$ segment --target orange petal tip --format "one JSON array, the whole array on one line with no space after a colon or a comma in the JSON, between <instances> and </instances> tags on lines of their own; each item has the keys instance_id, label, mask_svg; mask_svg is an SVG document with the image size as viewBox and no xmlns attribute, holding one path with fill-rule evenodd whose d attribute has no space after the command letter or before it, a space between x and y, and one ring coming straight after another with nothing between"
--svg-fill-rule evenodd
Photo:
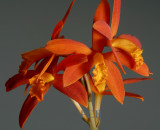
<instances>
[{"instance_id":1,"label":"orange petal tip","mask_svg":"<svg viewBox=\"0 0 160 130\"><path fill-rule=\"evenodd\" d=\"M57 74L55 79L57 79L53 81L53 86L62 93L66 95L74 100L83 106L86 107L88 106L88 96L86 91L83 85L78 81L77 81L74 83L66 87L64 87L63 82L63 75L59 74L58 75Z\"/></svg>"}]
</instances>

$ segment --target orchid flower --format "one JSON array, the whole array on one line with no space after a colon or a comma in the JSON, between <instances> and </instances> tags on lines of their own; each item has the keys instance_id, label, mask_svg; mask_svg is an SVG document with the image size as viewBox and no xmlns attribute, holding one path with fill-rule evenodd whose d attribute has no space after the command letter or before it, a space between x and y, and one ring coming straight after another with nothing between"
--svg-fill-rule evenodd
<instances>
[{"instance_id":1,"label":"orchid flower","mask_svg":"<svg viewBox=\"0 0 160 130\"><path fill-rule=\"evenodd\" d=\"M114 3L112 23L111 28L109 27L110 17L110 8L107 0L101 0L101 1L95 13L93 22L92 41L92 48L90 49L82 43L68 39L58 39L50 41L47 43L45 48L50 52L55 53L59 50L60 55L70 55L60 62L55 69L55 73L59 72L60 70L64 70L63 80L64 86L67 86L73 84L85 75L90 72L90 70L94 67L93 72L92 70L93 76L88 75L89 80L88 81L92 91L95 93L95 102L94 113L95 119L90 121L90 126L92 129L92 125L95 128L99 126L99 114L97 118L97 112L99 112L103 95L112 95L122 104L125 96L141 99L143 101L143 97L137 94L132 93L128 92L125 92L124 85L125 84L138 82L144 80L152 80L148 78L136 78L123 80L120 72L113 62L117 62L119 66L123 73L125 73L124 69L123 69L122 65L126 65L129 68L144 76L148 76L150 72L147 66L143 61L143 59L141 55L140 44L139 40L135 37L128 35L121 35L120 37L128 41L127 42L126 45L119 45L123 46L118 48L119 43L116 47L114 42L118 27L120 14L120 6L121 0L115 0ZM102 53L105 46L110 46L113 52ZM127 48L131 47L132 52L124 49L123 48ZM91 100L91 95L88 91L89 101ZM88 105L90 106L89 111L93 111L92 106ZM103 26L104 22L107 26ZM125 46L128 44L128 47Z\"/></svg>"},{"instance_id":2,"label":"orchid flower","mask_svg":"<svg viewBox=\"0 0 160 130\"><path fill-rule=\"evenodd\" d=\"M112 52L108 52L103 54L104 58L110 61L117 62L118 66L119 66L123 73L125 73L124 69L123 69L122 65L124 65L130 69L144 76L149 76L150 72L147 66L143 61L141 46L140 42L136 37L126 34L121 35L116 38L114 37L116 36L119 24L120 16L120 12L121 0L114 0L113 12L112 19L111 27L109 26L110 24L110 8L109 4L107 0L101 0L100 4L99 5L96 10L93 22L92 39L92 48L98 50L96 51L102 52L104 47L106 46L111 48ZM102 99L102 95L113 95L112 91L110 91L109 86L105 89L107 91L99 92L95 86L94 81L90 77L90 82L92 90L95 94L95 110L100 110L101 101ZM123 80L124 82L122 83L126 84L138 82L144 80L153 80L150 78L134 78L130 79ZM125 96L141 99L143 102L143 97L137 94L132 93L128 92L125 92Z\"/></svg>"},{"instance_id":3,"label":"orchid flower","mask_svg":"<svg viewBox=\"0 0 160 130\"><path fill-rule=\"evenodd\" d=\"M119 53L120 50L116 49L111 46L110 46L113 52L105 53L103 55L102 51L106 44L114 40L112 34L111 30L109 26L102 26L98 23L105 23L105 25L108 25L110 22L110 8L109 4L107 0L101 0L100 4L99 4L95 13L93 22L92 43L92 49L85 47L82 43L68 39L58 39L50 41L47 43L45 48L53 53L56 53L58 49L61 50L61 55L71 54L75 54L69 56L60 62L60 64L55 68L56 73L60 71L60 70L64 70L63 80L64 82L64 86L67 86L79 80L84 74L88 72L95 66L95 68L93 71L93 81L97 91L93 91L100 94L105 93L107 93L105 91L109 89L112 93L115 98L121 103L123 103L124 98L125 94L126 96L130 96L133 94L129 94L125 93L123 80L121 75L118 69L111 61L118 61L120 67L123 72L124 72L123 68L121 65L121 61L125 66L124 62L128 65L137 64L132 57L132 60L128 59L129 55L127 53L124 57L123 54ZM112 28L113 32L114 36L115 36L117 31L119 20L120 12L119 14L120 9L120 5L121 1L117 0L115 0L114 4L113 13L114 11L113 18ZM149 71L146 71L146 67L141 67L137 69L132 68L132 71L133 70L141 74L148 73ZM95 30L95 26L96 27L101 31L106 34L102 36L102 33ZM127 36L133 41L133 38L135 38L134 41L138 41L135 37L131 36ZM110 32L105 31L109 28ZM108 36L111 40L108 42ZM138 44L140 42L134 42ZM107 87L104 86L107 84ZM121 36L125 36L127 35L123 35ZM144 65L142 66L145 66L145 62ZM148 66L147 69L148 70Z\"/></svg>"},{"instance_id":4,"label":"orchid flower","mask_svg":"<svg viewBox=\"0 0 160 130\"><path fill-rule=\"evenodd\" d=\"M58 22L53 31L51 38L51 40L47 42L45 46L38 49L27 52L22 54L22 58L23 60L19 68L19 72L8 80L6 83L6 92L10 91L22 85L26 84L25 96L30 85L29 94L22 107L19 117L19 124L22 129L25 122L31 113L38 103L44 99L44 96L51 86L51 85L58 90L72 99L73 102L79 111L81 112L82 109L80 105L88 107L89 113L89 120L87 116L83 118L90 126L91 130L98 130L99 122L99 117L95 117L96 111L100 111L101 101L103 95L113 95L118 102L122 104L124 100L125 96L141 99L143 102L143 97L137 94L126 92L125 91L124 85L134 83L145 80L151 80L151 78L139 78L123 79L120 70L125 74L126 74L125 70L123 69L123 65L134 71L139 74L145 76L149 76L150 72L148 67L143 61L141 45L140 41L135 37L127 34L123 34L117 37L116 36L119 24L120 16L120 12L121 0L114 0L113 12L111 26L110 28L110 8L109 4L107 0L101 0L96 10L93 21L92 38L92 48L87 47L86 45L81 42L69 39L65 39L63 36L59 36L65 22L73 5L74 1L73 0L63 19ZM92 98L92 91L95 95L95 106L93 109ZM103 53L104 47L110 47L112 51ZM64 58L59 64L58 61L60 56ZM35 63L34 70L29 68ZM59 71L64 71L64 74L58 74ZM118 67L114 64L117 63ZM92 69L92 75L90 72ZM82 114L86 114L83 111ZM84 82L81 80L84 79ZM120 69L119 71L118 66Z\"/></svg>"},{"instance_id":5,"label":"orchid flower","mask_svg":"<svg viewBox=\"0 0 160 130\"><path fill-rule=\"evenodd\" d=\"M50 52L44 48L41 48L22 54L23 61L19 68L19 73L10 78L6 83L6 91L8 92L22 85L26 84L25 95L26 95L28 87L31 86L30 91L29 89L29 94L22 107L19 117L19 124L22 129L25 122L37 104L41 101L43 101L44 96L51 86L52 85L58 90L72 99L76 101L80 104L86 107L88 106L88 100L87 93L85 89L82 84L78 81L73 84L69 86L64 88L63 85L62 75L53 73L58 61L59 56L56 53L54 54ZM66 14L62 20L58 22L56 26L53 31L52 38L50 39L54 39L58 38L61 30L72 7L74 0L73 0ZM33 63L35 63L35 65L34 70L28 70ZM41 60L42 60L39 64L37 63Z\"/></svg>"},{"instance_id":6,"label":"orchid flower","mask_svg":"<svg viewBox=\"0 0 160 130\"><path fill-rule=\"evenodd\" d=\"M107 0L101 0L101 3L100 3L96 13L95 15L93 27L93 35L97 35L97 37L93 37L93 48L96 48L100 43L102 47L101 46L100 52L104 46L110 46L113 52L108 53L104 54L104 57L107 58L107 59L118 63L118 64L124 73L124 71L122 68L121 64L124 65L135 72L144 76L149 76L149 74L152 74L149 70L146 64L144 63L142 55L143 50L141 48L142 46L139 40L134 36L129 35L127 34L123 34L119 36L116 39L115 37L117 33L118 27L119 26L120 14L121 0L114 0L114 4L113 11L111 27L109 26L110 24L110 8ZM99 17L98 15L100 11L101 15ZM100 42L97 42L97 38L98 36L98 41Z\"/></svg>"}]
</instances>

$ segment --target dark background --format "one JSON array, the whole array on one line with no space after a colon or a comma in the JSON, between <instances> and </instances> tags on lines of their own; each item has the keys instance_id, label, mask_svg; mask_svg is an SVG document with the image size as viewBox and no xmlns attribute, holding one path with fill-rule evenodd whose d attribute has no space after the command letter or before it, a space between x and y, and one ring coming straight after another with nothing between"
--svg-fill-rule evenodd
<instances>
[{"instance_id":1,"label":"dark background","mask_svg":"<svg viewBox=\"0 0 160 130\"><path fill-rule=\"evenodd\" d=\"M64 15L71 1L72 0L0 0L0 130L20 130L18 123L19 112L26 97L24 95L24 86L18 88L8 93L5 92L5 83L9 77L17 73L19 65L21 61L21 53L41 47L49 40L53 29L56 24ZM160 71L159 67L160 65L160 49L159 35L160 25L159 27L160 19L160 0L122 0L121 19L118 34L129 34L137 36L140 40L142 44L144 52L143 55L145 61L148 65L153 73L154 81L146 81L126 86L126 90L130 92L134 92L143 96L144 98L144 102L139 101L141 100L126 97L123 105L119 104L112 96L104 96L102 104L101 115L102 120L100 130L160 130L160 101L159 103L160 95L159 77ZM83 122L80 115L70 100L65 96L53 88L51 88L45 97L43 102L39 103L28 119L24 126L24 130L87 130L88 126ZM71 12L61 33L68 38L86 43L91 48L91 39L92 21L96 8L101 0L76 0ZM143 77L139 75L127 70L128 75L124 77ZM110 4L113 5L113 0L109 0Z\"/></svg>"}]
</instances>

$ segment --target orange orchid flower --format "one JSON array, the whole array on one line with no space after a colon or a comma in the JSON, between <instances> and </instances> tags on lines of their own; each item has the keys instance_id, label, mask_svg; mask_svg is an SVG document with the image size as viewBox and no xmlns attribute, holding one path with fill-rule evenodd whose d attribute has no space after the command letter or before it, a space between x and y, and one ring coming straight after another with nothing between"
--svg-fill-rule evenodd
<instances>
[{"instance_id":1,"label":"orange orchid flower","mask_svg":"<svg viewBox=\"0 0 160 130\"><path fill-rule=\"evenodd\" d=\"M96 68L93 71L93 79L94 85L97 91L92 90L98 94L105 94L107 89L109 89L115 98L121 103L123 103L124 97L125 95L128 96L136 97L136 95L129 93L125 93L123 80L121 75L118 69L111 61L116 61L118 64L121 70L125 73L121 64L125 65L138 73L146 76L150 73L144 61L142 66L139 62L141 61L142 57L141 55L139 56L138 50L131 54L130 55L121 48L120 49L113 44L114 38L117 32L119 22L120 14L120 8L121 0L115 0L114 3L112 23L111 28L109 27L110 21L110 9L109 4L107 0L101 0L101 1L95 13L93 22L92 41L92 49L85 47L81 47L82 43L68 39L59 39L50 41L47 43L45 48L51 52L55 54L58 49L61 51L60 55L75 54L70 56L69 56L60 62L60 64L56 67L55 72L56 73L61 70L64 70L63 81L65 86L70 85L78 80L86 73L90 71L93 66ZM126 48L130 46L135 48L133 49L139 49L140 45L141 45L138 39L132 36L128 35L121 35L120 37L126 38L130 44ZM106 45L106 44L110 46L113 52L106 53L102 54L103 49ZM138 81L135 77L133 80ZM137 55L139 59L135 59ZM107 88L104 87L107 83ZM61 44L63 46L56 46ZM137 99L139 97L137 94ZM135 67L132 66L135 65ZM144 80L146 79L141 79Z\"/></svg>"},{"instance_id":2,"label":"orange orchid flower","mask_svg":"<svg viewBox=\"0 0 160 130\"><path fill-rule=\"evenodd\" d=\"M113 14L112 17L111 28L110 25L110 8L109 4L107 0L101 0L101 1L96 10L93 21L92 40L92 48L87 47L86 45L80 42L69 39L65 39L64 36L59 36L65 22L69 14L75 0L73 0L65 15L62 20L59 21L53 30L51 40L47 42L45 47L30 51L22 54L22 58L23 60L19 68L19 72L8 80L6 83L6 91L8 92L22 85L27 84L24 92L25 96L29 87L30 87L28 96L25 101L21 109L19 117L19 124L22 129L24 124L28 118L32 111L41 100L43 102L44 96L52 85L55 88L62 93L66 95L73 100L73 102L79 111L84 114L83 119L89 124L91 129L98 129L100 120L96 112L100 110L101 102L103 95L113 95L118 102L123 103L125 96L130 97L141 99L143 101L143 97L135 93L125 92L124 85L139 82L145 80L153 80L150 78L139 78L123 79L119 69L114 63L117 63L122 72L126 73L123 68L122 64L123 65L134 71L139 74L145 76L149 76L151 73L146 65L143 60L142 54L141 43L136 37L126 34L121 35L115 38L118 29L120 17L120 10L121 0L114 0ZM89 113L89 120L88 118L83 110L80 105L88 107ZM112 51L106 53L102 53L104 48L105 47L110 47ZM94 108L92 102L92 91L95 95L95 99ZM60 56L65 58L59 63L58 62ZM84 76L84 84L80 83L83 81L79 80ZM62 70L65 74L59 74L57 73ZM30 69L30 68L35 62L34 69ZM93 67L92 75L94 76L91 77L90 71Z\"/></svg>"},{"instance_id":3,"label":"orange orchid flower","mask_svg":"<svg viewBox=\"0 0 160 130\"><path fill-rule=\"evenodd\" d=\"M37 78L39 75L41 71L39 70L44 67L47 60L45 58L38 66L36 69L37 70L28 70L26 74L24 75L23 75L19 73L15 75L6 82L6 91L8 92L24 84L27 84L27 89L29 86L30 85L31 87L29 91L29 94L27 98L22 107L19 118L19 123L21 128L22 128L25 122L32 111L37 104L41 101L43 101L43 98L44 96L51 86L52 85L58 90L69 97L76 101L80 104L86 107L87 107L88 103L88 99L86 90L85 89L82 84L78 81L71 85L67 87L64 87L62 78L63 76L59 74L53 76L52 70L55 68L57 61L54 60L51 65L53 67L49 67L46 71L47 72L43 73L41 77L37 80ZM25 91L25 96L27 90L26 88Z\"/></svg>"},{"instance_id":4,"label":"orange orchid flower","mask_svg":"<svg viewBox=\"0 0 160 130\"><path fill-rule=\"evenodd\" d=\"M101 1L95 13L94 19L93 22L93 29L92 34L93 36L92 43L93 41L92 48L98 49L96 50L102 52L104 47L107 46L111 47L112 51L113 52L104 53L103 55L105 59L112 61L117 62L121 70L125 73L122 67L122 65L124 65L136 72L140 74L148 77L150 72L147 66L143 61L143 57L141 55L142 51L141 48L141 44L139 40L135 37L130 35L125 34L121 35L117 38L115 38L118 28L120 17L120 12L121 0L114 0L114 4L113 11L111 27L109 27L110 23L110 8L109 4L107 0L101 0ZM112 94L107 87L106 90L101 93L99 93L93 83L92 79L90 77L90 81L92 85L92 91L97 94L108 95L112 95ZM150 78L131 78L133 79L129 79L123 80L125 85L126 84L138 82L144 80L153 80ZM133 93L125 92L125 96L137 98L141 99L143 102L143 97L139 95Z\"/></svg>"},{"instance_id":5,"label":"orange orchid flower","mask_svg":"<svg viewBox=\"0 0 160 130\"><path fill-rule=\"evenodd\" d=\"M58 61L59 55L58 51L54 54L50 52L44 48L41 48L22 54L22 57L24 61L22 62L19 68L19 73L10 78L6 83L6 91L8 92L22 85L27 84L25 91L25 96L29 86L31 86L30 91L29 89L29 94L22 107L19 117L19 124L22 129L25 122L37 104L41 101L43 101L44 96L51 86L52 85L58 90L69 97L76 101L80 104L86 107L88 106L88 98L87 93L85 89L82 84L78 81L77 81L73 84L69 85L71 86L65 87L63 85L63 77L62 75L53 73ZM56 26L53 31L52 38L50 39L54 39L58 38L61 30L72 7L74 0L73 0L66 14L62 20L58 22ZM35 63L35 65L34 70L28 70L33 63ZM41 60L43 60L39 63L37 63Z\"/></svg>"},{"instance_id":6,"label":"orange orchid flower","mask_svg":"<svg viewBox=\"0 0 160 130\"><path fill-rule=\"evenodd\" d=\"M101 0L101 3L100 3L96 13L96 16L94 20L93 29L93 35L97 35L97 37L93 37L93 48L96 48L100 43L103 47L106 46L110 46L113 52L104 54L104 57L110 60L117 62L123 72L124 72L122 65L124 65L135 72L144 76L149 76L151 73L148 68L146 64L144 63L142 55L141 55L143 51L141 48L142 45L141 44L139 40L134 36L129 35L127 34L123 34L119 36L116 39L115 37L117 33L118 27L119 26L120 14L121 0L114 0L114 4L113 11L111 27L109 26L110 24L110 8L107 0ZM100 17L98 17L98 14L100 11L101 13ZM101 52L102 50L102 46L100 50ZM99 42L96 41L98 40Z\"/></svg>"},{"instance_id":7,"label":"orange orchid flower","mask_svg":"<svg viewBox=\"0 0 160 130\"><path fill-rule=\"evenodd\" d=\"M64 70L63 80L64 86L68 86L74 83L80 79L84 74L88 72L95 66L95 70L94 68L93 73L94 74L93 78L95 82L94 83L100 93L104 91L105 91L105 85L107 84L113 95L120 103L123 103L125 93L123 81L122 77L119 70L118 69L112 62L104 58L103 54L95 50L93 50L89 48L85 45L83 43L68 39L56 39L49 41L46 45L45 49L46 49L51 52L54 53L61 55L71 55L67 57L58 64L55 69L55 73L59 72L60 70Z\"/></svg>"}]
</instances>

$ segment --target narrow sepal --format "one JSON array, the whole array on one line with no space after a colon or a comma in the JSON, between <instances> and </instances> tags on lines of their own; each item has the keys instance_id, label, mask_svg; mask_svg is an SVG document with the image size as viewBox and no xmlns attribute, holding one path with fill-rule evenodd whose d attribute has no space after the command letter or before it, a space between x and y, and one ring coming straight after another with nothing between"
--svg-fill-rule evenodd
<instances>
[{"instance_id":1,"label":"narrow sepal","mask_svg":"<svg viewBox=\"0 0 160 130\"><path fill-rule=\"evenodd\" d=\"M114 0L114 5L113 9L112 18L111 28L113 36L115 36L117 33L118 28L120 19L120 12L121 4L121 0Z\"/></svg>"},{"instance_id":2,"label":"narrow sepal","mask_svg":"<svg viewBox=\"0 0 160 130\"><path fill-rule=\"evenodd\" d=\"M126 73L119 58L116 52L116 49L112 46L110 42L108 42L109 45L114 55L116 62L123 73L126 74Z\"/></svg>"},{"instance_id":3,"label":"narrow sepal","mask_svg":"<svg viewBox=\"0 0 160 130\"><path fill-rule=\"evenodd\" d=\"M125 96L135 98L141 99L139 100L144 101L143 97L137 94L132 93L128 92L125 92ZM103 95L114 95L110 92L112 91L107 91L103 92Z\"/></svg>"},{"instance_id":4,"label":"narrow sepal","mask_svg":"<svg viewBox=\"0 0 160 130\"><path fill-rule=\"evenodd\" d=\"M61 31L63 27L63 25L64 25L67 18L70 12L74 2L76 1L74 0L73 0L70 5L65 15L62 20L59 21L55 27L52 34L51 39L52 40L58 38Z\"/></svg>"},{"instance_id":5,"label":"narrow sepal","mask_svg":"<svg viewBox=\"0 0 160 130\"><path fill-rule=\"evenodd\" d=\"M144 98L141 96L140 95L128 92L127 93L126 91L125 96L135 98L137 98L143 101L144 101Z\"/></svg>"},{"instance_id":6,"label":"narrow sepal","mask_svg":"<svg viewBox=\"0 0 160 130\"><path fill-rule=\"evenodd\" d=\"M32 97L29 95L25 101L21 109L19 117L19 124L22 129L24 125L24 124L31 113L38 103L39 102L36 97Z\"/></svg>"},{"instance_id":7,"label":"narrow sepal","mask_svg":"<svg viewBox=\"0 0 160 130\"><path fill-rule=\"evenodd\" d=\"M72 0L72 1L65 15L62 20L63 22L64 24L70 12L75 1L76 0Z\"/></svg>"},{"instance_id":8,"label":"narrow sepal","mask_svg":"<svg viewBox=\"0 0 160 130\"><path fill-rule=\"evenodd\" d=\"M51 38L51 40L58 38L60 33L62 29L64 24L62 20L60 20L56 25L53 31Z\"/></svg>"},{"instance_id":9,"label":"narrow sepal","mask_svg":"<svg viewBox=\"0 0 160 130\"><path fill-rule=\"evenodd\" d=\"M135 83L146 80L154 80L151 78L128 78L130 79L125 79L123 80L124 84L130 84Z\"/></svg>"},{"instance_id":10,"label":"narrow sepal","mask_svg":"<svg viewBox=\"0 0 160 130\"><path fill-rule=\"evenodd\" d=\"M101 0L101 1L98 6L95 13L93 23L99 20L102 20L105 21L109 26L110 22L110 7L108 1L109 0Z\"/></svg>"}]
</instances>

